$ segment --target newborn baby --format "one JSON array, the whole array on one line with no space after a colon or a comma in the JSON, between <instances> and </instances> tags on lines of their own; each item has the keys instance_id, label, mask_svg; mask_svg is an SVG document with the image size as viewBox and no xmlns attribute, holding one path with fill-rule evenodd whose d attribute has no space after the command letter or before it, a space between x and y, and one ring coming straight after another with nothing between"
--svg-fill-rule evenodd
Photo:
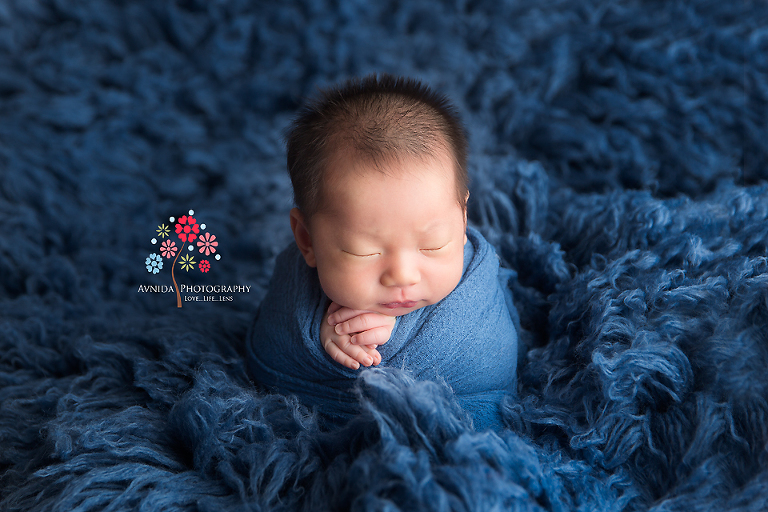
<instances>
[{"instance_id":1,"label":"newborn baby","mask_svg":"<svg viewBox=\"0 0 768 512\"><path fill-rule=\"evenodd\" d=\"M335 419L345 419L356 411L351 386L361 365L395 366L410 371L416 378L446 381L480 427L498 425L498 399L514 389L517 357L517 338L509 310L511 302L494 250L476 230L467 227L467 200L466 141L462 127L448 101L417 81L386 76L354 80L325 92L305 109L294 123L288 137L288 163L296 206L290 213L290 223L296 242L278 257L272 282L249 335L249 369L254 380L272 389L297 394L306 404L321 406L321 412Z\"/></svg>"}]
</instances>

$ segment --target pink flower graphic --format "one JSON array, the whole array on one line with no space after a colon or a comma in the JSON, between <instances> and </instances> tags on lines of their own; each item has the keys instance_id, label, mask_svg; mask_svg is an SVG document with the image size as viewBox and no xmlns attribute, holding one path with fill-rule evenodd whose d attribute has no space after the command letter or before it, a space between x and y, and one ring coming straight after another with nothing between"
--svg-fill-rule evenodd
<instances>
[{"instance_id":1,"label":"pink flower graphic","mask_svg":"<svg viewBox=\"0 0 768 512\"><path fill-rule=\"evenodd\" d=\"M164 223L159 225L156 230L157 236L151 239L154 252L147 257L144 263L145 267L150 274L158 274L164 269L170 268L171 280L176 293L176 304L178 308L182 308L182 291L176 275L184 271L186 276L197 267L201 273L207 274L212 270L213 262L221 259L220 244L216 236L207 231L206 223L199 223L199 219L194 217L195 211L190 209L186 214L179 217L171 216L167 218L168 226ZM201 257L210 257L196 262L194 252L196 245ZM178 239L174 239L171 235L174 229Z\"/></svg>"},{"instance_id":2,"label":"pink flower graphic","mask_svg":"<svg viewBox=\"0 0 768 512\"><path fill-rule=\"evenodd\" d=\"M170 258L176 255L177 250L175 242L168 239L160 246L160 251L163 257Z\"/></svg>"},{"instance_id":3,"label":"pink flower graphic","mask_svg":"<svg viewBox=\"0 0 768 512\"><path fill-rule=\"evenodd\" d=\"M197 238L199 231L199 226L195 218L185 215L178 219L179 222L175 224L175 231L183 242L191 242Z\"/></svg>"},{"instance_id":4,"label":"pink flower graphic","mask_svg":"<svg viewBox=\"0 0 768 512\"><path fill-rule=\"evenodd\" d=\"M216 252L216 247L219 246L215 236L209 233L204 233L206 234L201 235L197 243L200 253L203 253L207 256Z\"/></svg>"}]
</instances>

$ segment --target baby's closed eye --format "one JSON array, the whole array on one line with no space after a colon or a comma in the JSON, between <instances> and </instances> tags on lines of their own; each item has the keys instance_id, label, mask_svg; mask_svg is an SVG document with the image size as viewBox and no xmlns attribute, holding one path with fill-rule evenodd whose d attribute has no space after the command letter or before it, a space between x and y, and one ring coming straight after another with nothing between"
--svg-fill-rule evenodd
<instances>
[{"instance_id":1,"label":"baby's closed eye","mask_svg":"<svg viewBox=\"0 0 768 512\"><path fill-rule=\"evenodd\" d=\"M375 256L381 253L375 252L370 253L366 251L351 251L343 250L341 251L349 255L361 258L366 258Z\"/></svg>"},{"instance_id":2,"label":"baby's closed eye","mask_svg":"<svg viewBox=\"0 0 768 512\"><path fill-rule=\"evenodd\" d=\"M446 244L436 244L420 249L421 252L432 253L434 253L442 250L448 247L449 243L444 243Z\"/></svg>"}]
</instances>

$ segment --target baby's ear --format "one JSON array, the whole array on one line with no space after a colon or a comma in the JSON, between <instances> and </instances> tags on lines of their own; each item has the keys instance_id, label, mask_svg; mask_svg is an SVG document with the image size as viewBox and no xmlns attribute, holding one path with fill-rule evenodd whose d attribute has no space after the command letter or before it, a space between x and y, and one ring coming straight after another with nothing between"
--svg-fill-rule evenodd
<instances>
[{"instance_id":1,"label":"baby's ear","mask_svg":"<svg viewBox=\"0 0 768 512\"><path fill-rule=\"evenodd\" d=\"M464 212L463 210L464 218L464 244L466 244L468 240L466 233L468 224L467 209L468 211L468 201L470 194L469 190L467 192L464 201Z\"/></svg>"},{"instance_id":2,"label":"baby's ear","mask_svg":"<svg viewBox=\"0 0 768 512\"><path fill-rule=\"evenodd\" d=\"M311 267L316 267L316 260L311 238L307 224L304 215L297 208L293 208L290 212L290 223L296 243L302 254L307 264Z\"/></svg>"}]
</instances>

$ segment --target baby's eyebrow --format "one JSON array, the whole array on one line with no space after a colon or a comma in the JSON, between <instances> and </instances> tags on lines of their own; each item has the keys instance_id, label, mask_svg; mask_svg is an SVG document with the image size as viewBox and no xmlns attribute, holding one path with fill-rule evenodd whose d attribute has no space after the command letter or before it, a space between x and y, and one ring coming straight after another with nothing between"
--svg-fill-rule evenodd
<instances>
[{"instance_id":1,"label":"baby's eyebrow","mask_svg":"<svg viewBox=\"0 0 768 512\"><path fill-rule=\"evenodd\" d=\"M443 218L437 218L432 221L418 231L422 234L429 234L434 231L444 227L448 224Z\"/></svg>"},{"instance_id":2,"label":"baby's eyebrow","mask_svg":"<svg viewBox=\"0 0 768 512\"><path fill-rule=\"evenodd\" d=\"M370 231L363 229L357 229L346 227L344 229L340 229L337 235L337 237L340 241L348 243L354 239L359 240L361 239L365 242L373 242L377 241L378 237L375 232Z\"/></svg>"}]
</instances>

